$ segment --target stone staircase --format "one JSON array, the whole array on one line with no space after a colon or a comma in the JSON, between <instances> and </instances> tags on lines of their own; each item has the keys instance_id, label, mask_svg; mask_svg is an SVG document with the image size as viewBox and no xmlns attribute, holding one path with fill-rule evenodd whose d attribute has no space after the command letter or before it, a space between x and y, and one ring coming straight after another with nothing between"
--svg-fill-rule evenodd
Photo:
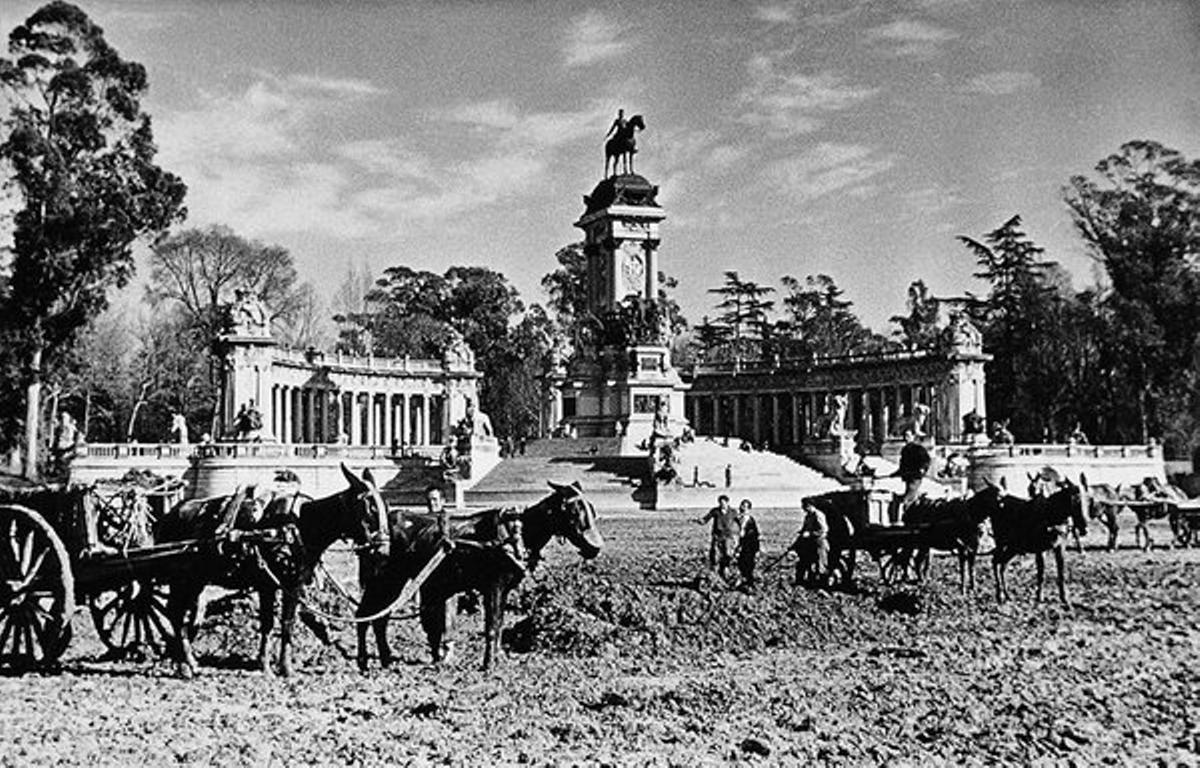
<instances>
[{"instance_id":1,"label":"stone staircase","mask_svg":"<svg viewBox=\"0 0 1200 768\"><path fill-rule=\"evenodd\" d=\"M799 508L801 498L839 489L843 486L837 481L784 455L769 452L740 450L733 442L728 447L714 439L697 437L695 442L681 445L678 463L679 483L658 487L656 508L705 508L714 506L717 495L727 493L735 504L742 498L748 498L759 508Z\"/></svg>"},{"instance_id":2,"label":"stone staircase","mask_svg":"<svg viewBox=\"0 0 1200 768\"><path fill-rule=\"evenodd\" d=\"M471 507L486 507L513 504L528 504L543 498L549 492L548 481L559 483L579 482L588 497L598 509L623 510L653 507L654 489L643 487L649 472L649 458L620 456L620 438L580 438L576 439L546 439L529 442L525 454L505 459L466 492L466 504Z\"/></svg>"},{"instance_id":3,"label":"stone staircase","mask_svg":"<svg viewBox=\"0 0 1200 768\"><path fill-rule=\"evenodd\" d=\"M627 511L638 509L711 508L720 493L727 493L736 500L749 497L759 508L798 508L801 497L838 489L841 484L783 455L761 452L747 452L701 438L680 448L679 483L652 485L648 480L650 466L648 457L619 455L621 446L618 438L541 439L528 444L525 455L507 458L465 493L467 507L484 507L531 503L547 495L547 481L566 483L578 481L598 510ZM732 483L726 488L726 467Z\"/></svg>"}]
</instances>

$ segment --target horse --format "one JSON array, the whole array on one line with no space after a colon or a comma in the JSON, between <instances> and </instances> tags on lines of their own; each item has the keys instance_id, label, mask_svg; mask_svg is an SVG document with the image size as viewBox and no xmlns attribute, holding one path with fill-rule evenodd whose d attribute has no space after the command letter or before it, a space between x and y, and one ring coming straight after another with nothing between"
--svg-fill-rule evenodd
<instances>
[{"instance_id":1,"label":"horse","mask_svg":"<svg viewBox=\"0 0 1200 768\"><path fill-rule=\"evenodd\" d=\"M608 177L610 159L612 163L612 175L618 175L618 163L622 163L625 173L629 174L633 173L633 157L637 152L635 134L635 129L639 131L646 129L641 114L636 114L629 118L605 144L605 150L606 154L604 176Z\"/></svg>"},{"instance_id":2,"label":"horse","mask_svg":"<svg viewBox=\"0 0 1200 768\"><path fill-rule=\"evenodd\" d=\"M493 509L453 518L449 537L454 547L420 587L420 617L434 663L446 661L453 648L446 640L452 614L447 612L447 601L463 591L476 590L481 592L484 610L484 670L490 669L500 652L500 638L507 595L540 562L542 549L557 535L573 544L586 561L595 558L605 545L597 525L594 507L584 496L578 483L567 485L549 483L554 493L524 510ZM358 612L358 667L365 672L368 666L366 619L383 611L384 615L371 620L382 668L391 665L392 655L387 640L387 608L396 598L405 582L415 577L445 541L434 514L397 514L392 525L389 553L371 553L360 557L360 578L363 588Z\"/></svg>"},{"instance_id":3,"label":"horse","mask_svg":"<svg viewBox=\"0 0 1200 768\"><path fill-rule=\"evenodd\" d=\"M1034 554L1037 566L1036 601L1041 600L1045 566L1044 552L1053 551L1057 570L1057 584L1060 601L1065 605L1069 605L1066 595L1064 573L1064 550L1068 529L1073 527L1082 534L1086 534L1087 521L1084 512L1084 492L1081 486L1064 479L1061 486L1048 495L1024 499L1004 494L991 516L992 531L995 542L992 558L998 604L1009 598L1005 574L1007 563L1014 557L1021 554Z\"/></svg>"},{"instance_id":4,"label":"horse","mask_svg":"<svg viewBox=\"0 0 1200 768\"><path fill-rule=\"evenodd\" d=\"M1120 513L1128 508L1136 517L1134 530L1135 546L1148 551L1153 545L1148 525L1150 521L1170 517L1173 505L1187 500L1187 495L1173 485L1163 483L1152 477L1148 477L1140 483L1132 486L1099 484L1086 484L1086 478L1083 482L1088 496L1088 510L1090 519L1100 519L1108 531L1107 548L1110 552L1116 549L1120 525L1119 520Z\"/></svg>"},{"instance_id":5,"label":"horse","mask_svg":"<svg viewBox=\"0 0 1200 768\"><path fill-rule=\"evenodd\" d=\"M387 508L376 488L354 475L343 463L341 470L350 487L327 497L311 501L297 494L281 494L268 502L259 519L245 520L244 494L185 501L171 509L155 526L156 543L206 539L217 542L216 548L202 550L188 568L171 573L166 579L169 589L166 613L175 635L171 644L180 676L190 678L199 671L192 648L199 597L205 586L212 584L231 589L255 589L259 595L260 640L257 664L264 673L272 673L268 655L269 639L274 624L276 593L282 589L281 630L278 664L281 676L292 675L289 649L296 612L305 586L310 584L323 553L336 539L350 539L361 548L386 545ZM245 531L277 529L280 537L256 542Z\"/></svg>"},{"instance_id":6,"label":"horse","mask_svg":"<svg viewBox=\"0 0 1200 768\"><path fill-rule=\"evenodd\" d=\"M990 484L966 498L932 500L921 497L905 511L903 521L904 528L915 528L919 544L916 549L915 568L919 581L928 573L930 549L953 552L958 558L960 582L960 593L975 592L975 559L978 553L982 527L999 506L1002 493L1000 487Z\"/></svg>"}]
</instances>

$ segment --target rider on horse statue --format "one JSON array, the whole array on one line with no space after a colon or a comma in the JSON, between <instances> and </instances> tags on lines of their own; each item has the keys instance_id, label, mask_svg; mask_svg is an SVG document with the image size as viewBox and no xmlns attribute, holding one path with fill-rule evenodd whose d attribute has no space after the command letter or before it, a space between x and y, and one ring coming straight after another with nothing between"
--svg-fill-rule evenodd
<instances>
[{"instance_id":1,"label":"rider on horse statue","mask_svg":"<svg viewBox=\"0 0 1200 768\"><path fill-rule=\"evenodd\" d=\"M619 109L618 113L606 135L605 154L606 152L605 175L608 175L609 160L612 160L613 175L617 175L619 171L629 174L633 174L633 156L637 151L634 135L635 131L644 130L645 125L641 115L635 115L628 119L625 118L623 109Z\"/></svg>"}]
</instances>

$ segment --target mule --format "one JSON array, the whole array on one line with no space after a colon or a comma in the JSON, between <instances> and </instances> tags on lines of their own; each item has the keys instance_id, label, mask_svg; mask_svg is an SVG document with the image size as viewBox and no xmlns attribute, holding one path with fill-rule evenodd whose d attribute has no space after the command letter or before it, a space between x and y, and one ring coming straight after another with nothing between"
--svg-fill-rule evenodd
<instances>
[{"instance_id":1,"label":"mule","mask_svg":"<svg viewBox=\"0 0 1200 768\"><path fill-rule=\"evenodd\" d=\"M563 537L575 547L586 561L597 557L604 545L592 504L585 498L579 485L550 484L554 493L524 510L488 510L452 519L450 537L455 546L420 587L420 619L434 663L446 661L453 647L447 640L453 613L447 609L447 600L472 589L481 593L484 612L484 669L490 669L499 656L506 601L511 590L540 562L542 550L554 536ZM385 610L397 597L405 583L416 576L444 542L435 515L397 513L392 520L389 552L366 554L360 558L361 599L358 610L358 667L364 672L368 667L366 619ZM382 667L387 667L394 661L387 639L387 614L371 621Z\"/></svg>"},{"instance_id":2,"label":"mule","mask_svg":"<svg viewBox=\"0 0 1200 768\"><path fill-rule=\"evenodd\" d=\"M1128 485L1087 484L1086 479L1082 481L1088 497L1088 510L1090 519L1099 519L1108 531L1106 546L1109 551L1117 549L1121 512L1128 510L1135 515L1134 538L1134 547L1148 550L1154 546L1149 527L1151 521L1170 517L1173 506L1188 499L1185 493L1174 486L1150 477L1135 485Z\"/></svg>"},{"instance_id":3,"label":"mule","mask_svg":"<svg viewBox=\"0 0 1200 768\"><path fill-rule=\"evenodd\" d=\"M965 498L929 500L922 497L905 511L903 522L906 528L915 528L918 542L914 564L918 580L923 580L928 571L931 550L949 551L956 555L959 568L959 589L962 594L975 591L975 563L979 548L983 525L999 507L1002 491L998 486L988 484L984 488Z\"/></svg>"},{"instance_id":4,"label":"mule","mask_svg":"<svg viewBox=\"0 0 1200 768\"><path fill-rule=\"evenodd\" d=\"M342 465L348 488L330 496L312 501L297 494L284 494L271 499L259 520L242 521L242 525L230 526L241 511L242 495L185 501L168 512L156 526L155 539L158 543L192 540L213 540L219 545L199 552L189 568L177 570L166 579L169 589L166 613L174 633L172 647L180 676L190 678L200 670L192 648L199 598L205 586L216 585L235 590L254 589L259 595L259 634L258 667L267 674L272 672L268 651L270 636L274 627L277 592L283 592L280 610L281 631L278 658L279 673L285 677L293 673L289 651L297 609L305 586L312 582L316 567L327 548L338 539L351 539L358 547L386 546L387 509L375 486L364 482ZM264 541L237 541L239 531L245 528L277 530L282 536Z\"/></svg>"},{"instance_id":5,"label":"mule","mask_svg":"<svg viewBox=\"0 0 1200 768\"><path fill-rule=\"evenodd\" d=\"M1087 524L1084 508L1084 493L1082 487L1064 479L1061 486L1048 495L1025 499L1005 494L990 517L995 544L992 559L996 586L997 602L1002 603L1008 599L1006 568L1009 561L1020 554L1034 554L1037 568L1035 600L1041 602L1045 567L1044 552L1053 552L1057 570L1057 585L1060 602L1069 606L1066 594L1064 552L1067 537L1072 526L1082 535L1086 534Z\"/></svg>"}]
</instances>

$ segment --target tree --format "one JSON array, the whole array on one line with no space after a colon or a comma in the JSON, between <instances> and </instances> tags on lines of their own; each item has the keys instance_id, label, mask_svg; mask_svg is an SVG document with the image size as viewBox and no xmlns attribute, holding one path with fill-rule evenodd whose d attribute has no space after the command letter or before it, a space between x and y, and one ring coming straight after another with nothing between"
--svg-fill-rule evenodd
<instances>
[{"instance_id":1,"label":"tree","mask_svg":"<svg viewBox=\"0 0 1200 768\"><path fill-rule=\"evenodd\" d=\"M1063 292L1050 278L1059 273L1057 265L1040 259L1043 249L1031 241L1022 230L1020 216L1013 216L981 241L965 236L957 237L974 255L981 269L975 275L989 282L991 289L985 305L982 333L985 347L995 358L989 369L987 385L990 409L997 417L1010 419L1017 435L1039 440L1051 433L1055 425L1055 404L1058 400L1057 362L1052 351L1055 339L1061 330Z\"/></svg>"},{"instance_id":2,"label":"tree","mask_svg":"<svg viewBox=\"0 0 1200 768\"><path fill-rule=\"evenodd\" d=\"M577 335L578 325L590 316L587 277L587 259L582 242L575 242L567 245L557 251L555 257L560 267L543 277L541 283L550 298L548 305L549 315L553 320L561 337L574 340Z\"/></svg>"},{"instance_id":3,"label":"tree","mask_svg":"<svg viewBox=\"0 0 1200 768\"><path fill-rule=\"evenodd\" d=\"M132 246L138 238L158 233L182 217L186 187L177 177L157 166L150 119L139 102L147 87L146 71L139 63L124 61L82 10L65 2L53 2L39 9L9 35L9 59L0 59L0 82L9 103L0 155L21 198L14 220L13 258L7 292L2 298L9 348L26 366L23 377L26 386L26 475L36 475L42 382L55 357L69 351L82 328L106 306L109 288L126 284L134 270Z\"/></svg>"},{"instance_id":4,"label":"tree","mask_svg":"<svg viewBox=\"0 0 1200 768\"><path fill-rule=\"evenodd\" d=\"M158 306L165 302L175 302L213 348L226 327L226 307L234 301L237 289L247 289L263 302L273 325L292 322L306 302L306 289L300 284L291 254L281 246L264 244L241 237L225 226L215 225L203 229L193 228L178 232L154 245L150 258L150 278L147 293L152 304Z\"/></svg>"},{"instance_id":5,"label":"tree","mask_svg":"<svg viewBox=\"0 0 1200 768\"><path fill-rule=\"evenodd\" d=\"M1153 141L1131 141L1096 165L1097 180L1075 175L1063 195L1081 236L1105 270L1112 289L1103 299L1103 308L1112 315L1113 342L1121 350L1114 373L1135 402L1137 437L1143 440L1155 435L1167 437L1167 448L1176 455L1185 454L1200 441L1196 414L1200 409L1197 387L1200 377L1200 160L1187 160L1180 153Z\"/></svg>"},{"instance_id":6,"label":"tree","mask_svg":"<svg viewBox=\"0 0 1200 768\"><path fill-rule=\"evenodd\" d=\"M493 416L495 425L525 423L519 412L531 406L523 400L511 402L507 396L519 390L513 379L517 348L540 362L545 356L514 336L513 324L525 310L518 294L504 275L489 268L453 266L442 275L401 266L389 267L367 298L366 311L338 317L343 324L341 344L344 349L370 351L380 356L440 358L458 333L475 351L478 366L484 374L479 406ZM515 370L525 370L524 363Z\"/></svg>"},{"instance_id":7,"label":"tree","mask_svg":"<svg viewBox=\"0 0 1200 768\"><path fill-rule=\"evenodd\" d=\"M227 329L227 311L238 290L248 290L262 301L272 324L287 337L287 330L296 322L310 297L310 289L299 283L292 256L285 248L245 239L224 226L215 225L204 228L188 228L165 238L151 248L147 297L156 311L171 313L178 322L175 326L181 334L179 339L191 345L191 355L207 358L208 372L204 401L217 404L220 381L221 337ZM210 428L215 433L216 410L208 418Z\"/></svg>"},{"instance_id":8,"label":"tree","mask_svg":"<svg viewBox=\"0 0 1200 768\"><path fill-rule=\"evenodd\" d=\"M297 286L295 310L289 319L281 319L277 333L279 340L283 345L296 349L306 349L310 348L325 349L333 343L332 324L332 316L327 306L311 283L305 282Z\"/></svg>"},{"instance_id":9,"label":"tree","mask_svg":"<svg viewBox=\"0 0 1200 768\"><path fill-rule=\"evenodd\" d=\"M752 281L741 279L737 271L725 271L725 284L707 291L721 298L716 307L721 313L716 322L727 328L730 339L727 343L729 349L722 354L735 360L756 359L762 356L762 341L769 314L774 307L774 302L764 298L775 289Z\"/></svg>"},{"instance_id":10,"label":"tree","mask_svg":"<svg viewBox=\"0 0 1200 768\"><path fill-rule=\"evenodd\" d=\"M907 308L909 314L893 316L889 319L899 327L896 334L907 349L913 350L931 347L937 343L938 337L937 319L938 315L938 302L930 293L923 280L915 280L908 288Z\"/></svg>"},{"instance_id":11,"label":"tree","mask_svg":"<svg viewBox=\"0 0 1200 768\"><path fill-rule=\"evenodd\" d=\"M808 357L819 355L837 356L876 350L886 346L886 340L877 336L864 326L852 310L853 303L843 297L843 293L832 277L824 274L808 275L802 282L791 276L782 277L782 284L788 292L783 301L787 316L779 328L780 335L784 337L783 351L787 356Z\"/></svg>"},{"instance_id":12,"label":"tree","mask_svg":"<svg viewBox=\"0 0 1200 768\"><path fill-rule=\"evenodd\" d=\"M536 435L540 425L542 394L541 378L548 365L554 332L554 324L541 306L534 304L492 350L489 363L490 372L486 392L488 399L483 407L491 413L497 434L511 436L527 436Z\"/></svg>"},{"instance_id":13,"label":"tree","mask_svg":"<svg viewBox=\"0 0 1200 768\"><path fill-rule=\"evenodd\" d=\"M365 353L361 340L353 338L355 330L352 318L367 312L369 308L368 297L376 286L376 281L364 259L348 266L342 281L334 293L330 301L331 317L336 326L337 346L344 351L355 353Z\"/></svg>"}]
</instances>

